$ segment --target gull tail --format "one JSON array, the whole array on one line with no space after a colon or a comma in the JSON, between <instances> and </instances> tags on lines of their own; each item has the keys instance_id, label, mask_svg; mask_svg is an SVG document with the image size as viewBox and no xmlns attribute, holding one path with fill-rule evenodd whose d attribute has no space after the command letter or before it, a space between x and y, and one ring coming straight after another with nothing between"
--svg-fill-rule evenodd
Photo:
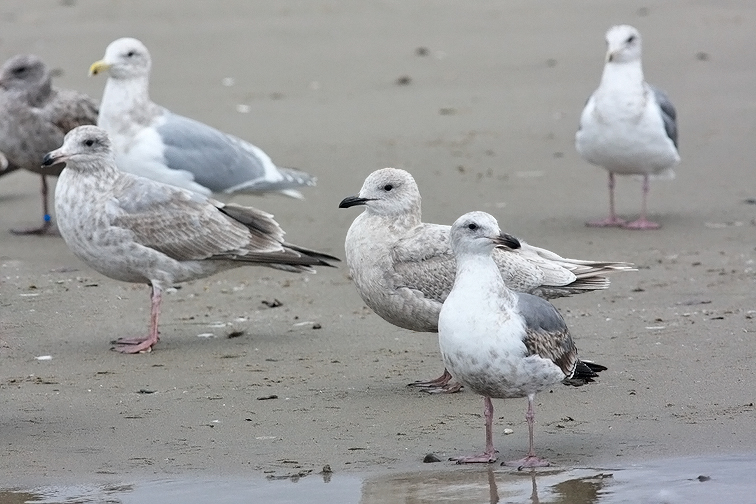
<instances>
[{"instance_id":1,"label":"gull tail","mask_svg":"<svg viewBox=\"0 0 756 504\"><path fill-rule=\"evenodd\" d=\"M304 196L296 189L300 187L312 187L316 185L317 178L301 170L293 168L281 167L275 168L282 178L274 181L263 179L259 179L245 182L229 188L223 192L230 194L236 192L259 194L273 192L296 199L304 199Z\"/></svg>"},{"instance_id":2,"label":"gull tail","mask_svg":"<svg viewBox=\"0 0 756 504\"><path fill-rule=\"evenodd\" d=\"M594 378L598 377L599 372L607 370L607 367L590 361L586 361L578 360L574 370L572 376L564 379L562 383L571 386L581 386L594 381Z\"/></svg>"}]
</instances>

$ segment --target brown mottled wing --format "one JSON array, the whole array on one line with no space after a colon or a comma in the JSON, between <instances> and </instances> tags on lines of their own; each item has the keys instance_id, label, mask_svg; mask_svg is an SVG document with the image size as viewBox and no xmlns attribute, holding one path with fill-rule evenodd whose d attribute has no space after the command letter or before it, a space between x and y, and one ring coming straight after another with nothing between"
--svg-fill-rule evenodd
<instances>
[{"instance_id":1,"label":"brown mottled wing","mask_svg":"<svg viewBox=\"0 0 756 504\"><path fill-rule=\"evenodd\" d=\"M147 179L122 174L114 195L114 202L117 207L116 216L113 220L113 225L129 229L138 243L159 251L177 260L196 260L217 258L240 259L236 256L244 256L244 260L267 263L280 253L286 255L280 241L283 233L269 214L260 211L256 217L260 221L259 232L251 233L247 227L222 213L213 201L185 190L155 183Z\"/></svg>"},{"instance_id":2,"label":"brown mottled wing","mask_svg":"<svg viewBox=\"0 0 756 504\"><path fill-rule=\"evenodd\" d=\"M497 265L505 283L512 291L529 293L540 287L545 282L544 273L539 266L522 255L519 249L513 250L502 248L495 248L493 255L494 260Z\"/></svg>"},{"instance_id":3,"label":"brown mottled wing","mask_svg":"<svg viewBox=\"0 0 756 504\"><path fill-rule=\"evenodd\" d=\"M455 277L456 263L449 244L449 227L435 224L421 224L409 232L406 237L398 241L392 248L390 252L393 265L392 271L387 272L389 285L399 288L409 288L439 303L443 303L453 286Z\"/></svg>"},{"instance_id":4,"label":"brown mottled wing","mask_svg":"<svg viewBox=\"0 0 756 504\"><path fill-rule=\"evenodd\" d=\"M69 131L81 125L96 125L98 114L98 107L96 101L84 94L73 90L57 89L53 91L51 99L47 101L42 109L44 116L65 134Z\"/></svg>"},{"instance_id":5,"label":"brown mottled wing","mask_svg":"<svg viewBox=\"0 0 756 504\"><path fill-rule=\"evenodd\" d=\"M525 320L526 332L524 343L528 351L528 355L538 355L543 358L553 361L564 373L566 378L572 376L578 361L577 349L571 337L568 329L562 317L552 304L536 296L525 294L518 294L518 309Z\"/></svg>"}]
</instances>

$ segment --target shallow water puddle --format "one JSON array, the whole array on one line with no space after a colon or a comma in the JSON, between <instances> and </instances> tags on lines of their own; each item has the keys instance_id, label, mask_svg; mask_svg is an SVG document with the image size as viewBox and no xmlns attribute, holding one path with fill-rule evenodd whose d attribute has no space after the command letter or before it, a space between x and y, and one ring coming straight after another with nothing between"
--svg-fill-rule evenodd
<instances>
[{"instance_id":1,"label":"shallow water puddle","mask_svg":"<svg viewBox=\"0 0 756 504\"><path fill-rule=\"evenodd\" d=\"M304 478L279 480L243 479L176 478L124 484L57 486L44 486L29 490L0 489L0 504L74 504L104 503L115 504L270 503L274 504L303 503L363 504L498 503L560 504L627 503L743 503L756 502L756 455L722 457L666 459L622 468L593 469L583 468L564 470L551 468L518 472L495 465L471 467L446 466L442 469L364 477L346 474L335 474L325 477L313 475Z\"/></svg>"}]
</instances>

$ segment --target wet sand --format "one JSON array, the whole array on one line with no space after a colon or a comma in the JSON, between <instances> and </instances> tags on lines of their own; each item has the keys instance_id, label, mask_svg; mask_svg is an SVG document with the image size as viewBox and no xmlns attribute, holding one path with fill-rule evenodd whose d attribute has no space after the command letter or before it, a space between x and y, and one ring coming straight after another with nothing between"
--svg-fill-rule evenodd
<instances>
[{"instance_id":1,"label":"wet sand","mask_svg":"<svg viewBox=\"0 0 756 504\"><path fill-rule=\"evenodd\" d=\"M0 58L31 51L64 73L56 82L100 97L105 79L85 77L88 67L117 36L135 36L145 42L153 56L152 98L160 104L255 142L280 165L300 167L320 177L302 202L275 197L233 199L273 212L293 242L343 256L343 238L358 209L338 210L339 200L358 191L365 176L376 168L395 166L412 171L424 196L424 220L445 223L474 208L494 213L508 232L569 257L632 261L640 271L614 276L610 290L557 301L584 356L610 367L595 384L577 389L558 387L538 397L536 447L560 467L608 465L670 456L756 452L753 430L756 339L754 206L744 201L756 196L753 174L756 59L755 7L747 2L668 2L650 7L598 0L568 7L559 2L335 2L180 2L167 1L39 3L7 0L0 7ZM74 258L60 238L16 237L6 232L11 226L36 223L41 214L36 175L16 173L0 178L0 426L3 449L0 472L8 482L38 482L44 478L84 481L128 475L287 474L330 466L335 472L426 469L421 460L430 451L443 459L483 447L482 399L470 393L434 397L404 386L414 379L435 377L442 369L435 335L410 333L385 323L362 304L343 267L305 276L248 267L185 285L164 300L160 343L152 353L127 357L110 351L110 340L147 331L148 288L105 279ZM664 228L655 232L588 229L582 223L606 213L606 174L580 159L572 145L579 114L603 69L604 30L614 23L633 23L643 34L646 79L667 90L678 109L682 160L676 181L652 183L649 209ZM526 400L496 401L495 441L503 461L527 450ZM624 178L617 183L619 214L632 218L640 207L640 183Z\"/></svg>"}]
</instances>

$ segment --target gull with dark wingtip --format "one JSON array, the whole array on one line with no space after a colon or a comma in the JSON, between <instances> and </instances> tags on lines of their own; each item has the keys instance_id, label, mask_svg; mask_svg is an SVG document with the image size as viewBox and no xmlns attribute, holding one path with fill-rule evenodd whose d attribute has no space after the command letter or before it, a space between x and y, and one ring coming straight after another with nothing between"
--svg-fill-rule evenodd
<instances>
[{"instance_id":1,"label":"gull with dark wingtip","mask_svg":"<svg viewBox=\"0 0 756 504\"><path fill-rule=\"evenodd\" d=\"M486 437L486 448L482 454L452 458L459 463L491 463L497 459L492 433L493 413L492 397L502 399L528 397L526 418L529 432L529 450L525 457L504 464L519 467L543 467L551 464L536 455L534 447L535 394L563 381L567 385L578 386L592 381L606 367L579 359L576 346L564 321L554 306L542 298L512 291L505 284L492 254L498 246L508 246L512 238L502 233L495 218L485 212L469 212L455 221L450 232L451 247L457 262L454 285L440 311L438 324L439 344L445 365L455 379L474 392L483 396Z\"/></svg>"},{"instance_id":2,"label":"gull with dark wingtip","mask_svg":"<svg viewBox=\"0 0 756 504\"><path fill-rule=\"evenodd\" d=\"M607 218L588 222L587 226L598 227L616 226L631 229L658 229L660 224L647 220L647 199L651 177L662 178L674 178L673 168L680 160L677 148L677 113L665 92L644 82L641 58L641 36L636 28L626 25L611 27L606 34L607 50L606 61L599 86L589 98L581 115L579 128L576 134L576 148L582 157L591 163L603 167L608 171L609 203L609 214ZM639 175L643 177L641 214L637 220L627 222L616 215L614 199L615 175Z\"/></svg>"},{"instance_id":3,"label":"gull with dark wingtip","mask_svg":"<svg viewBox=\"0 0 756 504\"><path fill-rule=\"evenodd\" d=\"M123 338L116 341L115 350L125 353L149 352L158 341L158 320L163 290L177 283L206 277L218 272L246 265L265 266L285 271L315 273L313 266L331 266L338 258L283 241L284 232L270 214L251 207L222 203L191 191L120 171L116 166L110 141L106 132L96 126L82 126L68 133L61 148L46 154L44 164L67 163L56 186L55 203L60 233L73 253L96 271L117 280L151 285L151 313L148 337Z\"/></svg>"},{"instance_id":4,"label":"gull with dark wingtip","mask_svg":"<svg viewBox=\"0 0 756 504\"><path fill-rule=\"evenodd\" d=\"M354 220L347 233L345 244L346 258L352 279L365 304L386 321L401 328L422 332L437 332L439 312L454 283L455 260L450 247L449 226L421 222L421 194L412 175L401 169L385 168L374 172L367 177L358 195L345 198L339 207L365 206L365 210ZM501 276L510 289L549 298L554 298L604 289L609 286L608 273L634 270L631 264L622 262L577 260L562 257L555 253L513 238L507 247L496 249L493 255ZM458 384L449 383L451 377L446 370L438 379L409 384L435 392L453 392L459 389Z\"/></svg>"}]
</instances>

